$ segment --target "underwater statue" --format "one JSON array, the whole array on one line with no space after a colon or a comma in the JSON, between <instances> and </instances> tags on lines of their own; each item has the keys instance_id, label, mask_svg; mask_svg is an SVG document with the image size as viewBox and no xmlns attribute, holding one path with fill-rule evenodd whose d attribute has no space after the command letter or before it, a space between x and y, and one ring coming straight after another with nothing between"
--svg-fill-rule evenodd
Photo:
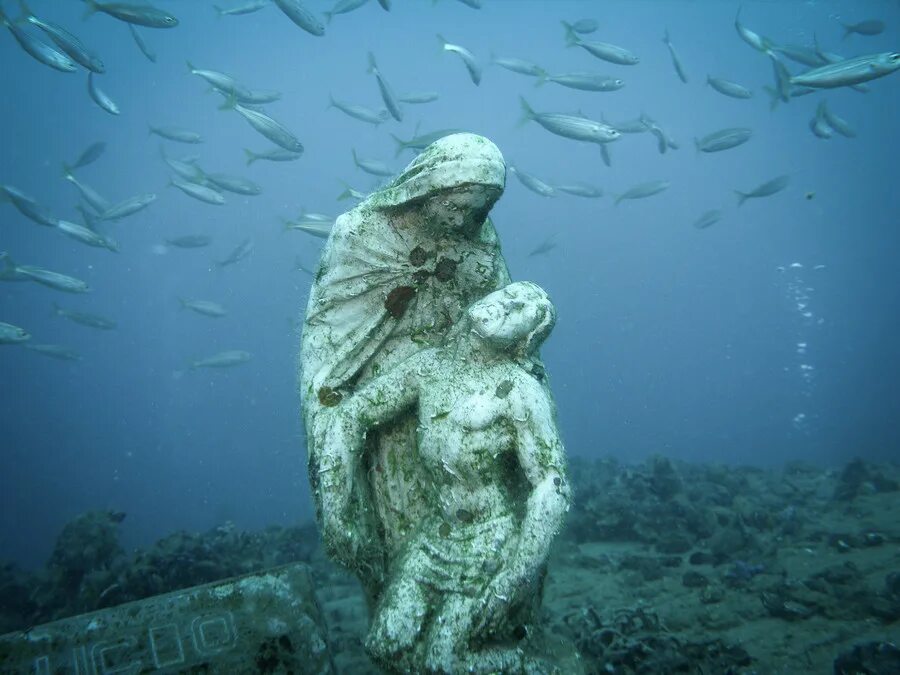
<instances>
[{"instance_id":1,"label":"underwater statue","mask_svg":"<svg viewBox=\"0 0 900 675\"><path fill-rule=\"evenodd\" d=\"M326 245L311 293L301 341L300 386L309 457L308 471L327 553L357 575L367 596L372 623L366 643L367 652L384 669L395 672L549 672L539 657L537 617L550 542L559 530L570 499L564 453L556 428L554 406L537 350L554 325L555 311L544 291L531 283L511 283L488 212L503 192L506 170L502 155L491 141L473 134L452 134L430 145L393 182L338 219Z\"/></svg>"}]
</instances>

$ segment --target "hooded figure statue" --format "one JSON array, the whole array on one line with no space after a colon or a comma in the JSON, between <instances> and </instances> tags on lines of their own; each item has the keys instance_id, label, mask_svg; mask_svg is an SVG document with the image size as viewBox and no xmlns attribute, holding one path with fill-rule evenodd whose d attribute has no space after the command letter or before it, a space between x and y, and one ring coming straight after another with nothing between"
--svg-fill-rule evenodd
<instances>
[{"instance_id":1,"label":"hooded figure statue","mask_svg":"<svg viewBox=\"0 0 900 675\"><path fill-rule=\"evenodd\" d=\"M321 513L319 448L324 431L317 426L318 413L334 406L366 382L426 348L439 346L470 304L511 282L489 212L505 188L506 166L499 149L486 138L464 132L447 136L428 146L393 182L338 218L326 244L310 294L301 342L299 383L309 456L309 475L320 520ZM429 487L415 460L417 416L413 410L367 434L365 458L354 479L354 521L363 543L352 559L342 561L360 577L371 608L381 595L387 571L418 523L427 516Z\"/></svg>"}]
</instances>

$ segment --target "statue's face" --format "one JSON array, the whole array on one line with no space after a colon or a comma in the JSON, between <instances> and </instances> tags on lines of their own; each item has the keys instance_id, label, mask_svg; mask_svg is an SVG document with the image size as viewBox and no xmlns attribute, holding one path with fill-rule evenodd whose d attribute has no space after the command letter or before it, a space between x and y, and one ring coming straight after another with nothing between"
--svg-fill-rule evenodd
<instances>
[{"instance_id":1,"label":"statue's face","mask_svg":"<svg viewBox=\"0 0 900 675\"><path fill-rule=\"evenodd\" d=\"M499 188L481 185L467 185L456 188L441 191L427 198L423 206L423 216L439 230L447 232L475 232L484 222L493 206L499 198L502 192Z\"/></svg>"},{"instance_id":2,"label":"statue's face","mask_svg":"<svg viewBox=\"0 0 900 675\"><path fill-rule=\"evenodd\" d=\"M539 290L530 284L515 283L490 294L471 306L468 312L474 331L485 340L501 346L507 346L525 339L544 319L549 301Z\"/></svg>"}]
</instances>

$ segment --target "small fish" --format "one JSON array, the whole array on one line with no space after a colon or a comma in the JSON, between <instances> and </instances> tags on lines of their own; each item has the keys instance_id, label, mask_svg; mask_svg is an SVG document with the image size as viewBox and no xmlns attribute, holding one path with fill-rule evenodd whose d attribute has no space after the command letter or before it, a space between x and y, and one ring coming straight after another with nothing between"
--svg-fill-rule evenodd
<instances>
[{"instance_id":1,"label":"small fish","mask_svg":"<svg viewBox=\"0 0 900 675\"><path fill-rule=\"evenodd\" d=\"M621 201L629 199L637 199L644 198L658 194L668 189L671 184L667 181L653 181L637 185L622 193L616 196L614 205L618 205Z\"/></svg>"},{"instance_id":2,"label":"small fish","mask_svg":"<svg viewBox=\"0 0 900 675\"><path fill-rule=\"evenodd\" d=\"M635 119L625 121L617 123L611 123L602 118L603 124L607 124L623 134L631 134L644 133L648 131L648 127L644 115Z\"/></svg>"},{"instance_id":3,"label":"small fish","mask_svg":"<svg viewBox=\"0 0 900 675\"><path fill-rule=\"evenodd\" d=\"M351 117L377 126L389 119L390 114L386 109L376 110L360 105L353 104L335 99L329 94L329 104L328 108L334 107Z\"/></svg>"},{"instance_id":4,"label":"small fish","mask_svg":"<svg viewBox=\"0 0 900 675\"><path fill-rule=\"evenodd\" d=\"M687 83L687 77L679 58L670 40L668 30L666 29L664 34L663 41L669 50L673 65L679 78L683 83Z\"/></svg>"},{"instance_id":5,"label":"small fish","mask_svg":"<svg viewBox=\"0 0 900 675\"><path fill-rule=\"evenodd\" d=\"M578 34L589 34L595 32L600 27L597 21L593 19L581 19L571 24L571 29Z\"/></svg>"},{"instance_id":6,"label":"small fish","mask_svg":"<svg viewBox=\"0 0 900 675\"><path fill-rule=\"evenodd\" d=\"M5 195L12 204L25 216L38 224L46 226L54 227L58 224L58 219L51 215L47 209L36 202L33 198L14 187L10 185L0 185L0 195Z\"/></svg>"},{"instance_id":7,"label":"small fish","mask_svg":"<svg viewBox=\"0 0 900 675\"><path fill-rule=\"evenodd\" d=\"M239 103L253 105L260 105L274 102L280 100L282 96L281 92L274 90L253 90L241 87L234 92Z\"/></svg>"},{"instance_id":8,"label":"small fish","mask_svg":"<svg viewBox=\"0 0 900 675\"><path fill-rule=\"evenodd\" d=\"M480 84L482 75L481 68L474 55L467 48L455 44L449 43L442 35L438 34L437 38L441 45L443 50L458 54L463 61L468 71L471 80L476 86Z\"/></svg>"},{"instance_id":9,"label":"small fish","mask_svg":"<svg viewBox=\"0 0 900 675\"><path fill-rule=\"evenodd\" d=\"M770 50L784 56L797 63L813 68L823 65L827 62L815 47L808 47L796 45L777 45L771 44Z\"/></svg>"},{"instance_id":10,"label":"small fish","mask_svg":"<svg viewBox=\"0 0 900 675\"><path fill-rule=\"evenodd\" d=\"M70 310L61 307L54 302L54 315L65 318L75 323L88 327L103 330L114 330L118 325L116 321L99 315Z\"/></svg>"},{"instance_id":11,"label":"small fish","mask_svg":"<svg viewBox=\"0 0 900 675\"><path fill-rule=\"evenodd\" d=\"M156 200L157 196L155 193L147 193L128 198L114 205L99 215L100 220L117 220L135 213L143 209Z\"/></svg>"},{"instance_id":12,"label":"small fish","mask_svg":"<svg viewBox=\"0 0 900 675\"><path fill-rule=\"evenodd\" d=\"M856 137L856 132L852 129L847 121L833 113L828 106L826 101L822 101L821 105L823 118L826 122L833 130L846 137L851 138Z\"/></svg>"},{"instance_id":13,"label":"small fish","mask_svg":"<svg viewBox=\"0 0 900 675\"><path fill-rule=\"evenodd\" d=\"M774 78L775 83L774 90L778 93L779 99L785 102L789 102L791 95L791 75L778 55L773 52L768 53L772 61Z\"/></svg>"},{"instance_id":14,"label":"small fish","mask_svg":"<svg viewBox=\"0 0 900 675\"><path fill-rule=\"evenodd\" d=\"M56 227L62 232L68 236L80 242L93 247L104 248L113 252L118 252L119 248L117 243L108 237L97 232L89 227L68 221L64 220L59 220Z\"/></svg>"},{"instance_id":15,"label":"small fish","mask_svg":"<svg viewBox=\"0 0 900 675\"><path fill-rule=\"evenodd\" d=\"M18 344L23 343L31 339L31 335L24 329L8 323L0 322L0 344Z\"/></svg>"},{"instance_id":16,"label":"small fish","mask_svg":"<svg viewBox=\"0 0 900 675\"><path fill-rule=\"evenodd\" d=\"M345 182L341 181L345 188L344 191L337 196L337 200L340 201L348 199L354 199L358 201L362 201L368 197L368 194L355 189Z\"/></svg>"},{"instance_id":17,"label":"small fish","mask_svg":"<svg viewBox=\"0 0 900 675\"><path fill-rule=\"evenodd\" d=\"M609 125L579 116L560 113L540 113L533 110L524 98L520 96L520 102L523 113L521 123L533 120L548 131L557 135L575 140L602 144L620 139L621 133Z\"/></svg>"},{"instance_id":18,"label":"small fish","mask_svg":"<svg viewBox=\"0 0 900 675\"><path fill-rule=\"evenodd\" d=\"M182 309L188 309L196 313L213 318L220 318L227 315L227 311L219 304L211 301L201 300L195 300L178 297Z\"/></svg>"},{"instance_id":19,"label":"small fish","mask_svg":"<svg viewBox=\"0 0 900 675\"><path fill-rule=\"evenodd\" d=\"M88 76L88 91L91 98L97 105L105 111L111 114L116 115L121 114L118 105L104 92L97 87L93 79L94 73L89 71Z\"/></svg>"},{"instance_id":20,"label":"small fish","mask_svg":"<svg viewBox=\"0 0 900 675\"><path fill-rule=\"evenodd\" d=\"M752 98L753 94L750 90L743 86L734 82L721 78L717 78L707 75L707 84L716 91L726 96L739 99L747 99Z\"/></svg>"},{"instance_id":21,"label":"small fish","mask_svg":"<svg viewBox=\"0 0 900 675\"><path fill-rule=\"evenodd\" d=\"M868 36L880 35L885 30L885 22L877 19L870 19L861 21L856 23L850 24L840 21L844 29L843 40L852 34Z\"/></svg>"},{"instance_id":22,"label":"small fish","mask_svg":"<svg viewBox=\"0 0 900 675\"><path fill-rule=\"evenodd\" d=\"M719 210L709 210L704 213L694 222L693 226L697 229L705 229L719 222L722 216L722 212Z\"/></svg>"},{"instance_id":23,"label":"small fish","mask_svg":"<svg viewBox=\"0 0 900 675\"><path fill-rule=\"evenodd\" d=\"M285 231L290 230L301 231L321 239L327 239L330 234L333 227L333 223L316 220L312 220L301 216L298 220L292 220L282 219Z\"/></svg>"},{"instance_id":24,"label":"small fish","mask_svg":"<svg viewBox=\"0 0 900 675\"><path fill-rule=\"evenodd\" d=\"M228 8L223 8L217 5L213 5L218 17L227 16L231 16L244 15L256 12L266 7L270 4L270 0L253 0L243 4Z\"/></svg>"},{"instance_id":25,"label":"small fish","mask_svg":"<svg viewBox=\"0 0 900 675\"><path fill-rule=\"evenodd\" d=\"M379 90L386 107L394 119L402 122L403 114L392 89L379 70L373 52L368 52L368 67L367 72L375 75Z\"/></svg>"},{"instance_id":26,"label":"small fish","mask_svg":"<svg viewBox=\"0 0 900 675\"><path fill-rule=\"evenodd\" d=\"M833 135L833 130L828 124L824 116L823 111L824 101L818 104L816 113L809 125L812 132L816 137L823 139L830 139Z\"/></svg>"},{"instance_id":27,"label":"small fish","mask_svg":"<svg viewBox=\"0 0 900 675\"><path fill-rule=\"evenodd\" d=\"M783 174L760 185L748 192L735 191L738 197L738 206L742 205L748 198L759 198L773 195L785 189L789 183L789 176Z\"/></svg>"},{"instance_id":28,"label":"small fish","mask_svg":"<svg viewBox=\"0 0 900 675\"><path fill-rule=\"evenodd\" d=\"M67 361L80 361L84 359L77 351L63 346L52 344L34 344L28 343L23 346L29 350L49 357Z\"/></svg>"},{"instance_id":29,"label":"small fish","mask_svg":"<svg viewBox=\"0 0 900 675\"><path fill-rule=\"evenodd\" d=\"M740 19L741 7L739 7L735 19L735 28L738 34L748 45L761 52L769 52L771 48L771 41L750 30L740 23Z\"/></svg>"},{"instance_id":30,"label":"small fish","mask_svg":"<svg viewBox=\"0 0 900 675\"><path fill-rule=\"evenodd\" d=\"M33 281L54 289L67 292L78 293L88 292L90 288L87 283L73 277L35 266L25 265L17 265L7 252L0 252L0 280L7 281Z\"/></svg>"},{"instance_id":31,"label":"small fish","mask_svg":"<svg viewBox=\"0 0 900 675\"><path fill-rule=\"evenodd\" d=\"M900 52L887 52L857 57L829 64L800 74L790 78L790 84L815 88L830 88L855 85L882 77L900 69Z\"/></svg>"},{"instance_id":32,"label":"small fish","mask_svg":"<svg viewBox=\"0 0 900 675\"><path fill-rule=\"evenodd\" d=\"M62 72L74 72L77 68L76 62L64 53L37 39L25 32L7 18L0 6L0 23L6 26L23 50L34 59L43 64Z\"/></svg>"},{"instance_id":33,"label":"small fish","mask_svg":"<svg viewBox=\"0 0 900 675\"><path fill-rule=\"evenodd\" d=\"M319 19L298 0L273 0L280 10L300 28L315 36L323 36L325 32L325 26Z\"/></svg>"},{"instance_id":34,"label":"small fish","mask_svg":"<svg viewBox=\"0 0 900 675\"><path fill-rule=\"evenodd\" d=\"M752 130L748 128L727 128L712 133L699 139L695 139L696 150L708 153L717 152L733 148L746 143L752 136Z\"/></svg>"},{"instance_id":35,"label":"small fish","mask_svg":"<svg viewBox=\"0 0 900 675\"><path fill-rule=\"evenodd\" d=\"M445 129L417 135L410 139L405 141L393 134L391 136L397 146L395 156L399 156L404 150L422 150L432 143L446 136L461 132L461 129Z\"/></svg>"},{"instance_id":36,"label":"small fish","mask_svg":"<svg viewBox=\"0 0 900 675\"><path fill-rule=\"evenodd\" d=\"M311 269L307 267L302 263L301 259L297 256L294 263L294 268L298 271L303 272L311 277L315 277L315 272Z\"/></svg>"},{"instance_id":37,"label":"small fish","mask_svg":"<svg viewBox=\"0 0 900 675\"><path fill-rule=\"evenodd\" d=\"M656 138L657 142L658 152L663 155L670 149L678 149L679 145L667 135L665 131L653 120L645 115L641 115L641 119L646 126L648 131Z\"/></svg>"},{"instance_id":38,"label":"small fish","mask_svg":"<svg viewBox=\"0 0 900 675\"><path fill-rule=\"evenodd\" d=\"M156 55L149 47L134 27L130 22L128 26L134 41L144 56L152 63L156 63Z\"/></svg>"},{"instance_id":39,"label":"small fish","mask_svg":"<svg viewBox=\"0 0 900 675\"><path fill-rule=\"evenodd\" d=\"M390 6L391 0L378 0L380 6L386 11L390 11Z\"/></svg>"},{"instance_id":40,"label":"small fish","mask_svg":"<svg viewBox=\"0 0 900 675\"><path fill-rule=\"evenodd\" d=\"M301 157L302 153L293 152L280 148L275 148L261 152L256 152L248 149L244 149L246 160L248 166L259 160L279 162L295 161Z\"/></svg>"},{"instance_id":41,"label":"small fish","mask_svg":"<svg viewBox=\"0 0 900 675\"><path fill-rule=\"evenodd\" d=\"M217 353L211 356L193 361L190 365L191 370L201 368L219 368L236 366L250 361L252 357L249 352L236 350L230 350Z\"/></svg>"},{"instance_id":42,"label":"small fish","mask_svg":"<svg viewBox=\"0 0 900 675\"><path fill-rule=\"evenodd\" d=\"M206 69L197 68L189 61L186 62L189 72L201 78L226 97L233 96L240 102L243 102L243 98L245 94L249 94L249 90L239 83L231 76L223 72Z\"/></svg>"},{"instance_id":43,"label":"small fish","mask_svg":"<svg viewBox=\"0 0 900 675\"><path fill-rule=\"evenodd\" d=\"M186 180L198 183L203 183L204 179L202 170L195 164L191 161L175 159L168 157L162 144L159 145L160 154L165 163L178 175Z\"/></svg>"},{"instance_id":44,"label":"small fish","mask_svg":"<svg viewBox=\"0 0 900 675\"><path fill-rule=\"evenodd\" d=\"M354 163L360 169L372 175L386 177L393 176L395 172L382 161L373 159L360 159L357 155L355 148L351 150Z\"/></svg>"},{"instance_id":45,"label":"small fish","mask_svg":"<svg viewBox=\"0 0 900 675\"><path fill-rule=\"evenodd\" d=\"M69 168L70 171L89 165L98 159L105 151L106 147L106 143L97 141L93 143L84 150L79 157Z\"/></svg>"},{"instance_id":46,"label":"small fish","mask_svg":"<svg viewBox=\"0 0 900 675\"><path fill-rule=\"evenodd\" d=\"M555 196L555 189L550 185L533 175L520 171L514 165L509 165L508 170L516 175L521 184L530 190L544 197L551 197Z\"/></svg>"},{"instance_id":47,"label":"small fish","mask_svg":"<svg viewBox=\"0 0 900 675\"><path fill-rule=\"evenodd\" d=\"M605 42L593 41L586 41L581 39L567 22L562 22L565 29L566 45L568 47L579 46L597 58L620 65L637 65L639 62L639 58L628 50L622 47Z\"/></svg>"},{"instance_id":48,"label":"small fish","mask_svg":"<svg viewBox=\"0 0 900 675\"><path fill-rule=\"evenodd\" d=\"M608 145L600 145L601 158L606 167L611 167L611 157L609 152Z\"/></svg>"},{"instance_id":49,"label":"small fish","mask_svg":"<svg viewBox=\"0 0 900 675\"><path fill-rule=\"evenodd\" d=\"M88 70L100 74L105 73L105 66L102 60L92 52L76 37L59 25L37 18L24 0L19 0L21 14L17 22L27 22L39 28L68 56Z\"/></svg>"},{"instance_id":50,"label":"small fish","mask_svg":"<svg viewBox=\"0 0 900 675\"><path fill-rule=\"evenodd\" d=\"M149 134L154 134L171 141L189 144L198 144L203 142L203 138L199 133L186 129L175 127L156 127L149 125Z\"/></svg>"},{"instance_id":51,"label":"small fish","mask_svg":"<svg viewBox=\"0 0 900 675\"><path fill-rule=\"evenodd\" d=\"M424 104L433 102L439 99L439 94L435 92L408 92L398 96L397 101L410 104ZM382 111L386 114L388 112Z\"/></svg>"},{"instance_id":52,"label":"small fish","mask_svg":"<svg viewBox=\"0 0 900 675\"><path fill-rule=\"evenodd\" d=\"M582 72L575 72L561 75L544 74L538 76L535 86L541 86L547 82L553 82L569 88L587 91L609 92L618 90L625 86L625 82L621 79L597 74Z\"/></svg>"},{"instance_id":53,"label":"small fish","mask_svg":"<svg viewBox=\"0 0 900 675\"><path fill-rule=\"evenodd\" d=\"M586 198L598 198L603 196L603 189L582 182L568 184L556 185L554 189L565 193Z\"/></svg>"},{"instance_id":54,"label":"small fish","mask_svg":"<svg viewBox=\"0 0 900 675\"><path fill-rule=\"evenodd\" d=\"M252 239L247 238L240 243L229 255L227 258L222 261L217 262L218 267L223 267L237 263L246 258L252 251L254 247Z\"/></svg>"},{"instance_id":55,"label":"small fish","mask_svg":"<svg viewBox=\"0 0 900 675\"><path fill-rule=\"evenodd\" d=\"M262 194L262 188L256 183L248 179L242 177L219 173L211 173L202 172L203 179L219 190L223 190L229 192L249 196L256 196Z\"/></svg>"},{"instance_id":56,"label":"small fish","mask_svg":"<svg viewBox=\"0 0 900 675\"><path fill-rule=\"evenodd\" d=\"M517 58L505 57L498 57L492 54L490 63L498 65L512 72L528 76L537 76L546 75L546 71L543 68L532 62Z\"/></svg>"},{"instance_id":57,"label":"small fish","mask_svg":"<svg viewBox=\"0 0 900 675\"><path fill-rule=\"evenodd\" d=\"M528 257L539 255L543 255L556 248L556 243L552 240L555 238L555 234L549 237L540 244L534 249L528 253Z\"/></svg>"},{"instance_id":58,"label":"small fish","mask_svg":"<svg viewBox=\"0 0 900 675\"><path fill-rule=\"evenodd\" d=\"M330 23L334 15L349 13L364 6L370 0L337 0L337 1L331 10L324 12L326 23Z\"/></svg>"},{"instance_id":59,"label":"small fish","mask_svg":"<svg viewBox=\"0 0 900 675\"><path fill-rule=\"evenodd\" d=\"M211 237L204 235L183 235L178 237L166 239L165 243L169 245L178 248L188 249L205 247L209 245L212 241Z\"/></svg>"},{"instance_id":60,"label":"small fish","mask_svg":"<svg viewBox=\"0 0 900 675\"><path fill-rule=\"evenodd\" d=\"M258 132L269 140L285 150L299 154L304 152L304 145L283 125L261 111L239 105L233 97L228 103L228 108L235 110Z\"/></svg>"},{"instance_id":61,"label":"small fish","mask_svg":"<svg viewBox=\"0 0 900 675\"><path fill-rule=\"evenodd\" d=\"M169 180L169 185L177 188L187 195L199 201L215 205L223 205L226 201L221 193L209 187L188 181L176 176L172 176Z\"/></svg>"},{"instance_id":62,"label":"small fish","mask_svg":"<svg viewBox=\"0 0 900 675\"><path fill-rule=\"evenodd\" d=\"M146 4L139 5L121 2L111 2L101 3L96 0L83 0L88 5L85 14L85 19L97 12L105 13L121 21L132 24L140 25L151 28L171 28L179 25L177 18L165 11Z\"/></svg>"}]
</instances>

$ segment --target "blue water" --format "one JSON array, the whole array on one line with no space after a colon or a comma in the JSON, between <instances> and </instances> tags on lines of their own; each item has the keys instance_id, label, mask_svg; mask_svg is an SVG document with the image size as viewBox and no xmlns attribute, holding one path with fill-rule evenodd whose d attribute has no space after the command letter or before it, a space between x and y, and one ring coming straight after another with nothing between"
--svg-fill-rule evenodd
<instances>
[{"instance_id":1,"label":"blue water","mask_svg":"<svg viewBox=\"0 0 900 675\"><path fill-rule=\"evenodd\" d=\"M493 214L513 278L533 280L551 292L561 318L544 351L568 454L640 460L654 453L696 461L769 465L795 459L830 465L858 456L879 460L900 458L897 328L900 201L896 162L900 74L873 81L865 94L841 88L798 98L772 112L761 85L773 83L770 61L737 38L734 2L523 2L487 0L477 12L457 1L395 0L389 14L374 2L333 20L319 39L297 28L274 5L249 16L218 18L207 1L157 2L180 19L176 29L138 29L159 58L153 65L139 52L124 24L102 14L82 22L80 2L31 0L35 13L65 26L101 55L109 72L96 80L123 110L116 118L99 109L86 94L86 74L54 72L26 55L5 29L1 34L0 180L31 195L61 218L77 221L77 192L61 177L61 167L97 139L107 142L107 153L77 175L113 202L146 191L160 196L149 208L110 227L121 253L89 248L0 204L0 247L17 260L83 278L94 290L75 296L29 283L0 283L0 320L25 327L35 343L58 343L80 351L83 362L60 362L13 345L0 346L3 391L0 409L0 557L33 566L44 561L62 524L86 509L110 507L128 512L122 528L127 546L143 545L177 528L204 529L229 519L248 529L312 517L295 385L298 322L311 278L293 268L296 259L314 267L323 241L298 232L283 232L279 217L295 217L302 208L337 215L351 206L335 200L344 180L366 192L376 183L352 164L351 148L401 169L413 154L395 158L390 132L408 139L416 129L461 128L490 136L510 162L552 184L586 180L607 191L600 200L536 196L512 177ZM811 44L815 34L827 49L850 56L899 48L900 14L896 2L743 2L742 23L780 43ZM227 72L252 88L279 89L284 97L265 109L297 134L307 150L298 162L245 165L243 149L271 147L237 113L216 110L222 100L186 68L185 63ZM186 127L203 133L203 145L164 144L172 158L197 153L205 169L247 176L264 186L257 198L226 194L227 205L210 207L166 186L169 173L147 124ZM598 147L553 136L535 123L518 126L520 94L538 111L575 112L616 122L649 114L682 146L661 156L650 134L627 135L610 146L613 166L603 166ZM369 49L395 91L437 91L437 103L404 106L404 120L373 127L327 107L328 96L381 108L376 82L365 70ZM624 89L608 93L583 92L534 81L489 64L491 53L533 60L551 72L592 71L626 79ZM599 19L600 31L584 38L621 44L641 57L638 66L617 66L565 45L560 20ZM822 98L857 130L858 138L817 139L807 126ZM696 153L692 139L732 125L751 127L755 136L743 146L716 154ZM254 360L234 369L184 371L190 360L228 349L250 350ZM98 332L53 316L52 304L116 318L118 330ZM485 68L481 86L474 87L457 55L441 52L435 33L472 50ZM788 190L738 207L734 189L748 190L782 173L791 176ZM612 196L638 183L662 179L672 183L663 194L614 206ZM222 302L230 315L212 320L179 309L178 295ZM706 73L738 81L756 93L749 101L729 99L705 86ZM165 238L190 232L214 237L208 249L155 251ZM844 39L838 20L885 19L885 33ZM222 270L213 265L249 236L256 246L248 259ZM678 80L661 37L667 27L689 77L688 85ZM691 226L708 209L723 209L723 220L705 231ZM556 247L544 256L527 255L553 233ZM317 13L332 3L308 0Z\"/></svg>"}]
</instances>

